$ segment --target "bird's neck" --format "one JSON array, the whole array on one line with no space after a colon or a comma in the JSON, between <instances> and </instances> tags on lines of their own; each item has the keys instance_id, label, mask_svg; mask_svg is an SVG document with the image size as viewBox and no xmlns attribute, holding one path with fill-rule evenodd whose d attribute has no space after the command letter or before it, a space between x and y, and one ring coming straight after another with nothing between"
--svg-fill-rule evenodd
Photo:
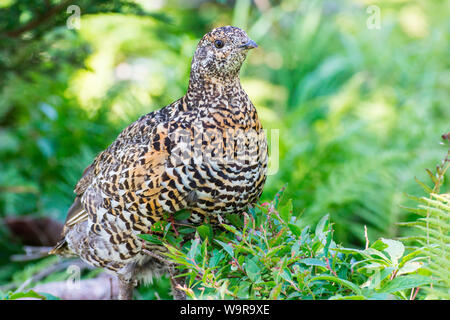
<instances>
[{"instance_id":1,"label":"bird's neck","mask_svg":"<svg viewBox=\"0 0 450 320\"><path fill-rule=\"evenodd\" d=\"M240 83L239 77L237 75L234 80L225 82L208 79L204 79L193 81L191 80L186 94L181 100L179 107L186 111L189 110L197 110L199 115L210 116L211 119L215 119L218 117L210 115L218 114L222 117L226 117L228 119L221 124L224 126L230 126L234 128L244 128L251 127L258 131L262 128L257 115L256 110Z\"/></svg>"},{"instance_id":2,"label":"bird's neck","mask_svg":"<svg viewBox=\"0 0 450 320\"><path fill-rule=\"evenodd\" d=\"M247 96L241 86L239 76L236 75L227 79L212 77L203 77L199 76L190 78L188 89L186 95L187 100L192 102L199 106L199 102L201 104L208 105L212 103L217 103L221 100L230 100L237 96Z\"/></svg>"}]
</instances>

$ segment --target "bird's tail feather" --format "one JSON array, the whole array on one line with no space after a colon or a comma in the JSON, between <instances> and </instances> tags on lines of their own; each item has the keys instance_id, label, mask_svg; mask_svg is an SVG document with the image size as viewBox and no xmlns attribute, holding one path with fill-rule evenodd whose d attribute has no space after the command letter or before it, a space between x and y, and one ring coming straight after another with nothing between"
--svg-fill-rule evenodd
<instances>
[{"instance_id":1,"label":"bird's tail feather","mask_svg":"<svg viewBox=\"0 0 450 320\"><path fill-rule=\"evenodd\" d=\"M69 248L65 239L61 239L48 253L49 254L54 254L67 257L74 256L74 254Z\"/></svg>"}]
</instances>

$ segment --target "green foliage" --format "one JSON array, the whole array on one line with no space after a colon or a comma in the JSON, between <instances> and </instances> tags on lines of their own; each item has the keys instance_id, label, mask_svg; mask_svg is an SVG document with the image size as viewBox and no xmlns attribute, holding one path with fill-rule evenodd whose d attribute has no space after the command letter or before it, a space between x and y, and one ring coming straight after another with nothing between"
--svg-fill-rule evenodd
<instances>
[{"instance_id":1,"label":"green foliage","mask_svg":"<svg viewBox=\"0 0 450 320\"><path fill-rule=\"evenodd\" d=\"M59 298L47 293L37 293L32 290L30 290L26 292L16 292L14 293L10 292L4 295L3 296L0 291L0 297L1 300L5 300L28 299L51 300L59 300Z\"/></svg>"},{"instance_id":2,"label":"green foliage","mask_svg":"<svg viewBox=\"0 0 450 320\"><path fill-rule=\"evenodd\" d=\"M399 205L404 203L403 192L419 192L411 178L425 167L431 166L440 155L437 138L448 129L448 120L441 121L435 117L440 114L447 120L450 116L446 103L449 94L440 90L449 86L431 75L439 75L448 65L448 56L438 40L447 23L436 13L438 1L429 1L425 4L414 1L401 4L383 2L381 30L372 30L365 27L367 15L363 14L366 8L357 5L348 7L341 2L333 8L320 1L303 1L300 6L288 1L263 12L257 21L251 13L247 18L250 33L271 56L258 65L246 68L252 78L269 79L271 86L264 89L271 95L257 95L259 86L249 93L252 98L256 96L256 106L261 108L263 123L267 128L280 128L280 168L277 174L269 177L263 196L267 199L273 196L285 183L289 183L288 194L297 208L304 208L302 226L316 223L324 213L329 213L335 222L336 237L347 244L362 244L364 240L360 225L367 225L370 234L375 236L395 237L399 231L394 224L404 219L404 213ZM409 12L421 11L420 17L435 27L423 31L430 36L410 36L410 30L414 27L404 22ZM256 52L249 59L250 65L256 58ZM273 39L264 30L276 35ZM266 113L265 107L275 111ZM439 38L431 37L432 32Z\"/></svg>"},{"instance_id":3,"label":"green foliage","mask_svg":"<svg viewBox=\"0 0 450 320\"><path fill-rule=\"evenodd\" d=\"M191 299L381 299L399 298L408 299L407 292L413 292L416 287L428 285L432 282L431 278L417 273L422 270L423 264L415 251L405 255L405 248L400 241L381 238L364 250L346 248L336 244L333 238L333 229L328 215L323 216L313 231L310 227L299 228L290 201L278 209L279 193L275 200L253 208L241 218L234 215L234 223L221 224L221 228L212 235L210 226L204 225L198 227L192 240L187 241L173 241L175 237L167 238L170 231L163 237L143 235L144 239L155 243L155 237L168 248L167 256L181 268L181 276L186 278L187 285L184 289Z\"/></svg>"},{"instance_id":4,"label":"green foliage","mask_svg":"<svg viewBox=\"0 0 450 320\"><path fill-rule=\"evenodd\" d=\"M70 30L65 26L69 15L65 0L35 1L8 0L0 3L0 179L0 218L12 215L50 216L63 221L73 198L73 188L85 168L99 152L108 146L125 126L139 117L179 98L186 90L191 58L199 38L215 26L231 24L244 28L259 47L250 54L241 73L242 84L256 106L264 128L269 129L269 142L273 148L270 129L279 129L279 170L267 180L261 201L272 199L283 185L288 184L285 196L293 200L277 210L283 222L292 213L297 223L288 222L286 231L296 236L328 214L333 225L332 240L347 246L362 247L366 241L362 227L366 225L371 241L380 238L415 237L414 247L425 247L426 264L420 269L434 273L436 297L448 297L448 247L445 193L427 190L425 198L405 198L402 193L419 194L421 186L415 183L413 177L424 180L423 168L432 167L443 151L436 138L448 130L449 98L448 19L440 1L381 1L381 29L366 28L367 8L361 1L215 1L188 3L177 0L151 2L140 0L77 0L81 10L81 28ZM0 222L0 285L8 286L22 278L27 263L10 263L9 256L20 251L20 244L13 242ZM140 291L142 297L163 297L168 279L149 289ZM208 246L220 246L212 238L212 231L205 226L197 229L200 239L208 239ZM164 240L178 246L177 238L167 231ZM230 217L231 224L239 230L243 221ZM341 285L342 299L352 289ZM442 179L442 188L448 190L448 180ZM398 228L400 221L406 221L407 228ZM425 238L412 235L416 228ZM187 235L194 230L180 228ZM368 281L370 275L366 273L361 281ZM408 213L401 205L414 208ZM58 8L49 15L49 6ZM216 247L226 256L225 247ZM248 261L250 273L255 266ZM311 230L310 241L317 237ZM313 271L324 270L319 264ZM309 263L320 263L316 260L305 260ZM217 239L228 245L227 239ZM323 279L312 283L326 283Z\"/></svg>"},{"instance_id":5,"label":"green foliage","mask_svg":"<svg viewBox=\"0 0 450 320\"><path fill-rule=\"evenodd\" d=\"M415 222L400 223L400 225L415 228L419 230L419 234L414 236L406 237L405 240L414 241L419 249L421 256L427 258L427 264L425 268L435 281L435 284L427 289L431 298L446 299L450 299L450 254L449 250L450 236L450 193L440 193L440 189L443 184L444 178L449 166L450 147L449 150L441 165L437 165L435 174L427 170L433 184L432 188L417 179L417 181L424 189L427 195L422 197L408 196L417 203L417 208L405 208L420 217ZM446 136L446 142L450 145L450 137Z\"/></svg>"},{"instance_id":6,"label":"green foliage","mask_svg":"<svg viewBox=\"0 0 450 320\"><path fill-rule=\"evenodd\" d=\"M161 107L182 95L187 85L190 61L198 38L216 24L234 24L245 28L259 46L249 57L242 73L243 85L256 105L265 129L280 129L280 170L268 179L262 199L270 199L284 184L289 183L288 194L297 208L304 208L302 225L315 224L326 211L335 221L336 236L345 243L362 244L364 240L359 225L366 224L371 235L394 237L399 230L394 225L405 218L399 206L402 202L402 192L415 193L418 189L410 177L431 164L440 150L434 139L447 129L449 115L446 106L449 92L444 72L448 63L445 42L440 39L447 20L439 14L437 2L398 4L383 3L383 19L380 31L365 28L366 8L344 2L331 6L320 1L304 2L285 0L261 9L248 1L237 1L235 6L214 2L197 7L179 6L176 0L159 9L144 9L135 1L80 1L82 28L70 30L64 26L69 15L63 7L42 23L13 37L9 34L46 14L45 2L10 1L0 8L1 60L0 127L0 193L0 215L40 213L62 219L71 202L73 186L93 157L108 145L126 125L145 113ZM408 14L416 11L425 22L421 34L415 35ZM144 77L120 75L120 71L131 69L136 75L142 69Z\"/></svg>"}]
</instances>

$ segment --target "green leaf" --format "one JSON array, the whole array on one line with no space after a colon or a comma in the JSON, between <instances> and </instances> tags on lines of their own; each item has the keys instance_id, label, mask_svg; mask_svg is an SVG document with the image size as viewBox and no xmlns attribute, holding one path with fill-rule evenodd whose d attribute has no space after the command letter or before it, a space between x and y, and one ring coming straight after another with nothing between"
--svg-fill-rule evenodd
<instances>
[{"instance_id":1,"label":"green leaf","mask_svg":"<svg viewBox=\"0 0 450 320\"><path fill-rule=\"evenodd\" d=\"M247 259L246 263L244 264L244 268L248 277L253 283L257 282L261 279L260 270L260 269L257 264L253 259Z\"/></svg>"},{"instance_id":2,"label":"green leaf","mask_svg":"<svg viewBox=\"0 0 450 320\"><path fill-rule=\"evenodd\" d=\"M314 258L307 258L299 260L299 262L305 264L309 266L317 266L327 268L327 266L325 262L321 260Z\"/></svg>"},{"instance_id":3,"label":"green leaf","mask_svg":"<svg viewBox=\"0 0 450 320\"><path fill-rule=\"evenodd\" d=\"M225 217L232 225L240 228L243 227L243 223L242 216L237 214L227 214Z\"/></svg>"},{"instance_id":4,"label":"green leaf","mask_svg":"<svg viewBox=\"0 0 450 320\"><path fill-rule=\"evenodd\" d=\"M365 299L367 298L362 295L357 295L343 296L339 294L329 298L329 300L367 300Z\"/></svg>"},{"instance_id":5,"label":"green leaf","mask_svg":"<svg viewBox=\"0 0 450 320\"><path fill-rule=\"evenodd\" d=\"M392 300L392 295L391 295L387 293L377 293L373 291L370 291L372 292L366 294L367 299L370 300Z\"/></svg>"},{"instance_id":6,"label":"green leaf","mask_svg":"<svg viewBox=\"0 0 450 320\"><path fill-rule=\"evenodd\" d=\"M408 254L402 258L400 263L399 264L399 268L403 267L403 265L407 263L409 261L413 259L419 255L423 253L424 249L423 248L419 248Z\"/></svg>"},{"instance_id":7,"label":"green leaf","mask_svg":"<svg viewBox=\"0 0 450 320\"><path fill-rule=\"evenodd\" d=\"M238 234L237 235L241 236L241 234L237 229L237 228L231 225L223 224L221 224L222 227L228 231L234 234Z\"/></svg>"},{"instance_id":8,"label":"green leaf","mask_svg":"<svg viewBox=\"0 0 450 320\"><path fill-rule=\"evenodd\" d=\"M283 270L280 274L280 277L286 281L290 283L292 282L292 275L288 268L283 268Z\"/></svg>"},{"instance_id":9,"label":"green leaf","mask_svg":"<svg viewBox=\"0 0 450 320\"><path fill-rule=\"evenodd\" d=\"M429 194L433 192L433 190L425 184L419 180L416 177L414 178L417 184L418 183L425 191L425 192Z\"/></svg>"},{"instance_id":10,"label":"green leaf","mask_svg":"<svg viewBox=\"0 0 450 320\"><path fill-rule=\"evenodd\" d=\"M280 294L281 292L281 288L282 284L281 283L277 285L271 290L269 298L271 300L276 300Z\"/></svg>"},{"instance_id":11,"label":"green leaf","mask_svg":"<svg viewBox=\"0 0 450 320\"><path fill-rule=\"evenodd\" d=\"M182 220L188 219L191 215L191 212L187 210L180 210L174 214L174 219L179 221Z\"/></svg>"},{"instance_id":12,"label":"green leaf","mask_svg":"<svg viewBox=\"0 0 450 320\"><path fill-rule=\"evenodd\" d=\"M156 236L151 234L138 234L139 237L144 240L150 242L154 244L158 244L162 245L163 244L161 240Z\"/></svg>"},{"instance_id":13,"label":"green leaf","mask_svg":"<svg viewBox=\"0 0 450 320\"><path fill-rule=\"evenodd\" d=\"M43 296L44 298L45 296L45 300L61 300L60 298L48 293L39 292L39 295Z\"/></svg>"},{"instance_id":14,"label":"green leaf","mask_svg":"<svg viewBox=\"0 0 450 320\"><path fill-rule=\"evenodd\" d=\"M239 299L247 299L249 296L249 289L251 285L251 283L246 281L240 281L236 295L237 295Z\"/></svg>"},{"instance_id":15,"label":"green leaf","mask_svg":"<svg viewBox=\"0 0 450 320\"><path fill-rule=\"evenodd\" d=\"M219 240L215 239L214 241L220 244L225 251L232 257L234 257L234 251L231 245L230 245Z\"/></svg>"},{"instance_id":16,"label":"green leaf","mask_svg":"<svg viewBox=\"0 0 450 320\"><path fill-rule=\"evenodd\" d=\"M273 201L274 208L277 208L285 190L287 186L287 182L277 193L275 196L275 197Z\"/></svg>"},{"instance_id":17,"label":"green leaf","mask_svg":"<svg viewBox=\"0 0 450 320\"><path fill-rule=\"evenodd\" d=\"M403 256L405 249L404 244L399 241L388 239L381 238L380 240L385 244L387 245L387 246L383 251L387 252L391 258L392 261L395 265L398 264L398 260Z\"/></svg>"},{"instance_id":18,"label":"green leaf","mask_svg":"<svg viewBox=\"0 0 450 320\"><path fill-rule=\"evenodd\" d=\"M368 258L372 258L373 256L377 256L386 261L386 263L389 263L391 260L384 254L382 252L372 248L367 248L369 249L363 250L363 253L367 255Z\"/></svg>"},{"instance_id":19,"label":"green leaf","mask_svg":"<svg viewBox=\"0 0 450 320\"><path fill-rule=\"evenodd\" d=\"M195 260L195 257L200 253L200 249L199 247L200 239L198 238L196 238L192 241L191 246L191 247L189 251L188 256L193 260Z\"/></svg>"},{"instance_id":20,"label":"green leaf","mask_svg":"<svg viewBox=\"0 0 450 320\"><path fill-rule=\"evenodd\" d=\"M389 264L385 260L381 259L365 259L363 260L354 262L351 265L352 268L358 268L357 271L360 272L361 270L368 269L373 270L377 268L378 265L378 269L388 268Z\"/></svg>"},{"instance_id":21,"label":"green leaf","mask_svg":"<svg viewBox=\"0 0 450 320\"><path fill-rule=\"evenodd\" d=\"M325 240L325 232L329 230L324 229L329 219L329 214L327 214L321 218L316 227L315 232L316 236L322 241Z\"/></svg>"},{"instance_id":22,"label":"green leaf","mask_svg":"<svg viewBox=\"0 0 450 320\"><path fill-rule=\"evenodd\" d=\"M285 223L289 223L292 215L293 209L292 199L289 199L287 204L281 207L281 208L279 211L280 216L283 220Z\"/></svg>"},{"instance_id":23,"label":"green leaf","mask_svg":"<svg viewBox=\"0 0 450 320\"><path fill-rule=\"evenodd\" d=\"M423 266L423 263L422 263L418 261L410 261L406 263L399 269L398 273L397 271L397 276L399 276L403 274L407 274L415 272Z\"/></svg>"},{"instance_id":24,"label":"green leaf","mask_svg":"<svg viewBox=\"0 0 450 320\"><path fill-rule=\"evenodd\" d=\"M178 232L181 234L186 234L193 233L197 230L195 228L187 227L180 227L182 228L178 228Z\"/></svg>"},{"instance_id":25,"label":"green leaf","mask_svg":"<svg viewBox=\"0 0 450 320\"><path fill-rule=\"evenodd\" d=\"M212 229L210 225L209 224L207 225L199 225L201 226L197 227L197 231L202 239L204 240L207 239L210 241L211 241L213 236L212 231Z\"/></svg>"},{"instance_id":26,"label":"green leaf","mask_svg":"<svg viewBox=\"0 0 450 320\"><path fill-rule=\"evenodd\" d=\"M152 224L151 228L151 231L158 232L163 232L165 230L165 226L167 223L167 222L163 220L159 220Z\"/></svg>"},{"instance_id":27,"label":"green leaf","mask_svg":"<svg viewBox=\"0 0 450 320\"><path fill-rule=\"evenodd\" d=\"M216 249L214 249L212 253L212 255L209 262L209 266L212 268L216 267L219 263L225 256L223 252Z\"/></svg>"},{"instance_id":28,"label":"green leaf","mask_svg":"<svg viewBox=\"0 0 450 320\"><path fill-rule=\"evenodd\" d=\"M300 249L300 241L295 241L291 248L291 256L294 257L299 253Z\"/></svg>"},{"instance_id":29,"label":"green leaf","mask_svg":"<svg viewBox=\"0 0 450 320\"><path fill-rule=\"evenodd\" d=\"M324 280L337 283L348 288L353 291L356 295L362 295L362 290L356 285L351 282L334 276L322 275L311 278L309 282L317 281L320 280Z\"/></svg>"},{"instance_id":30,"label":"green leaf","mask_svg":"<svg viewBox=\"0 0 450 320\"><path fill-rule=\"evenodd\" d=\"M370 289L379 289L379 287L383 280L387 278L394 270L394 268L390 267L382 269L376 268L369 269L371 268L366 268L370 275L369 279L360 287L367 287ZM358 272L360 271L359 269Z\"/></svg>"},{"instance_id":31,"label":"green leaf","mask_svg":"<svg viewBox=\"0 0 450 320\"><path fill-rule=\"evenodd\" d=\"M167 235L169 231L171 226L172 226L172 223L169 222L169 224L168 222L164 228L163 238L165 238Z\"/></svg>"},{"instance_id":32,"label":"green leaf","mask_svg":"<svg viewBox=\"0 0 450 320\"><path fill-rule=\"evenodd\" d=\"M10 294L7 298L9 300L14 300L24 298L34 298L44 300L46 300L46 297L40 294L39 294L32 290L30 290L26 292L19 292Z\"/></svg>"},{"instance_id":33,"label":"green leaf","mask_svg":"<svg viewBox=\"0 0 450 320\"><path fill-rule=\"evenodd\" d=\"M383 293L394 293L402 290L409 289L426 285L433 283L432 278L418 275L406 275L404 276L400 276L395 278L378 291L378 292Z\"/></svg>"},{"instance_id":34,"label":"green leaf","mask_svg":"<svg viewBox=\"0 0 450 320\"><path fill-rule=\"evenodd\" d=\"M380 239L379 239L373 243L370 247L370 248L380 251L382 251L388 247L388 244L387 244Z\"/></svg>"},{"instance_id":35,"label":"green leaf","mask_svg":"<svg viewBox=\"0 0 450 320\"><path fill-rule=\"evenodd\" d=\"M288 226L291 232L296 236L300 236L302 232L301 233L301 229L297 226L293 224L289 223Z\"/></svg>"},{"instance_id":36,"label":"green leaf","mask_svg":"<svg viewBox=\"0 0 450 320\"><path fill-rule=\"evenodd\" d=\"M329 231L327 235L326 242L324 248L324 254L327 258L329 253L329 249L331 246L331 250L332 249L336 247L336 245L332 239L333 232L331 231Z\"/></svg>"}]
</instances>

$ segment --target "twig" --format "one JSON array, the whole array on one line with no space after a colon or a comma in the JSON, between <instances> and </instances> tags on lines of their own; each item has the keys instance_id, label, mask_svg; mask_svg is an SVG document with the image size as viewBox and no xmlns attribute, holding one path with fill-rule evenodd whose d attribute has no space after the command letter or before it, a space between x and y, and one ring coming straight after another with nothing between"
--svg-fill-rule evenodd
<instances>
[{"instance_id":1,"label":"twig","mask_svg":"<svg viewBox=\"0 0 450 320\"><path fill-rule=\"evenodd\" d=\"M113 300L114 295L113 294L113 287L112 278L109 278L110 290L110 300Z\"/></svg>"},{"instance_id":2,"label":"twig","mask_svg":"<svg viewBox=\"0 0 450 320\"><path fill-rule=\"evenodd\" d=\"M35 187L27 186L0 186L0 192L11 193L28 193L37 194L38 192L38 191Z\"/></svg>"},{"instance_id":3,"label":"twig","mask_svg":"<svg viewBox=\"0 0 450 320\"><path fill-rule=\"evenodd\" d=\"M333 273L334 275L334 276L338 277L338 276L335 270L332 269L329 259L326 257L325 256L325 260L327 264L327 269Z\"/></svg>"},{"instance_id":4,"label":"twig","mask_svg":"<svg viewBox=\"0 0 450 320\"><path fill-rule=\"evenodd\" d=\"M147 249L143 248L145 249L142 249L142 252L156 259L157 259L165 264L170 265L168 266L175 264L165 259L157 254L156 254L152 252Z\"/></svg>"},{"instance_id":5,"label":"twig","mask_svg":"<svg viewBox=\"0 0 450 320\"><path fill-rule=\"evenodd\" d=\"M420 287L417 287L417 288L413 297L412 296L412 300L416 300L415 299L420 289Z\"/></svg>"},{"instance_id":6,"label":"twig","mask_svg":"<svg viewBox=\"0 0 450 320\"><path fill-rule=\"evenodd\" d=\"M412 288L411 291L410 296L410 300L415 300L415 299L420 288L421 287L416 287L418 288Z\"/></svg>"},{"instance_id":7,"label":"twig","mask_svg":"<svg viewBox=\"0 0 450 320\"><path fill-rule=\"evenodd\" d=\"M49 9L45 14L39 16L35 19L30 21L30 22L15 30L5 32L4 35L8 37L12 37L14 38L20 36L21 34L34 28L45 22L58 13L66 7L73 2L76 2L73 0L66 0L55 6L50 8Z\"/></svg>"},{"instance_id":8,"label":"twig","mask_svg":"<svg viewBox=\"0 0 450 320\"><path fill-rule=\"evenodd\" d=\"M26 281L16 289L16 292L20 292L24 290L26 287L32 283L40 280L55 272L65 269L71 265L77 265L81 267L90 268L92 268L80 260L77 261L66 261L62 262L49 266L49 267L42 270L26 280Z\"/></svg>"},{"instance_id":9,"label":"twig","mask_svg":"<svg viewBox=\"0 0 450 320\"><path fill-rule=\"evenodd\" d=\"M391 275L390 279L391 281L396 277L398 270L397 270L393 271L393 273Z\"/></svg>"},{"instance_id":10,"label":"twig","mask_svg":"<svg viewBox=\"0 0 450 320\"><path fill-rule=\"evenodd\" d=\"M118 298L119 282L117 277L103 273L94 278L81 280L71 285L67 280L63 281L49 282L32 287L31 289L39 293L48 293L54 296L58 297L62 300L106 300L110 299L114 300Z\"/></svg>"},{"instance_id":11,"label":"twig","mask_svg":"<svg viewBox=\"0 0 450 320\"><path fill-rule=\"evenodd\" d=\"M21 262L39 259L49 255L48 252L54 247L43 247L45 246L38 247L28 246L24 246L24 251L27 253L23 254L15 254L10 257L10 260L16 262Z\"/></svg>"}]
</instances>

